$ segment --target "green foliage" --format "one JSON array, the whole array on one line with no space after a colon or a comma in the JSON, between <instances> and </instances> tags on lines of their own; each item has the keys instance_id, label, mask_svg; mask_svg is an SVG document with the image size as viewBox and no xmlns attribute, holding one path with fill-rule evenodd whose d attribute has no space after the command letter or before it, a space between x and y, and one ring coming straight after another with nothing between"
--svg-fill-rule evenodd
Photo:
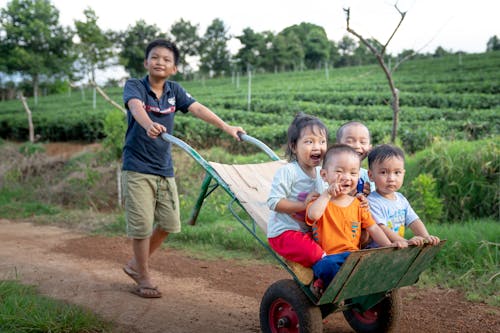
<instances>
[{"instance_id":1,"label":"green foliage","mask_svg":"<svg viewBox=\"0 0 500 333\"><path fill-rule=\"evenodd\" d=\"M35 199L31 193L22 186L3 186L0 192L0 216L7 218L25 218L37 215L50 215L52 216L59 213L60 209L48 203L45 203ZM11 182L16 180L12 179L8 180Z\"/></svg>"},{"instance_id":2,"label":"green foliage","mask_svg":"<svg viewBox=\"0 0 500 333\"><path fill-rule=\"evenodd\" d=\"M117 200L116 171L117 166L102 158L100 154L85 152L75 156L67 161L57 157L51 157L38 153L34 155L26 156L21 154L9 147L2 147L2 154L5 158L0 179L0 216L7 218L12 217L26 217L41 214L55 214L59 212L59 207L86 209L91 207L97 211L115 209Z\"/></svg>"},{"instance_id":3,"label":"green foliage","mask_svg":"<svg viewBox=\"0 0 500 333\"><path fill-rule=\"evenodd\" d=\"M72 34L70 30L59 25L59 11L47 0L20 0L8 2L6 7L1 10L0 18L5 35L2 41L6 54L1 53L8 73L21 73L31 76L36 90L39 79L42 75L52 76L57 75L70 75L70 67L73 60L69 54L72 44Z\"/></svg>"},{"instance_id":4,"label":"green foliage","mask_svg":"<svg viewBox=\"0 0 500 333\"><path fill-rule=\"evenodd\" d=\"M443 201L439 196L436 181L431 174L424 173L417 176L406 189L408 199L414 209L424 223L442 222L443 212Z\"/></svg>"},{"instance_id":5,"label":"green foliage","mask_svg":"<svg viewBox=\"0 0 500 333\"><path fill-rule=\"evenodd\" d=\"M268 253L250 234L241 224L237 222L228 211L226 205L231 199L226 195L220 192L213 195L213 193L203 206L195 226L184 224L181 233L170 235L167 246L177 248L187 249L192 253L204 253L204 257L219 258L223 252L225 257L236 257L246 259L263 259L267 257ZM189 197L181 196L181 207L184 212L182 215L186 220L189 215L193 203ZM258 230L261 239L266 239L264 234Z\"/></svg>"},{"instance_id":6,"label":"green foliage","mask_svg":"<svg viewBox=\"0 0 500 333\"><path fill-rule=\"evenodd\" d=\"M84 9L85 21L75 21L76 32L80 40L77 46L79 63L82 67L81 69L84 74L90 74L90 78L95 82L95 73L98 68L105 68L106 63L113 55L112 48L112 42L108 36L109 33L107 33L101 30L97 23L98 18L94 10L90 8Z\"/></svg>"},{"instance_id":7,"label":"green foliage","mask_svg":"<svg viewBox=\"0 0 500 333\"><path fill-rule=\"evenodd\" d=\"M498 157L500 152L500 142L498 138L491 140L482 140L470 142L462 141L449 142L437 141L429 148L418 153L407 159L406 172L406 181L411 182L421 173L427 173L432 175L436 181L438 193L444 201L444 219L454 221L462 221L467 219L485 217L498 218L500 198L499 181L500 173L500 161Z\"/></svg>"},{"instance_id":8,"label":"green foliage","mask_svg":"<svg viewBox=\"0 0 500 333\"><path fill-rule=\"evenodd\" d=\"M127 30L122 35L119 42L121 46L121 50L119 54L119 63L124 66L126 71L130 74L131 77L141 77L145 75L144 63L146 46L149 42L161 36L160 30L159 26L147 24L144 20L138 20L133 26L129 26Z\"/></svg>"},{"instance_id":9,"label":"green foliage","mask_svg":"<svg viewBox=\"0 0 500 333\"><path fill-rule=\"evenodd\" d=\"M181 18L180 20L175 22L170 28L170 32L173 36L176 44L179 50L179 66L182 73L185 74L188 72L189 66L186 58L190 56L195 56L198 52L200 44L200 38L198 35L198 25L193 25L192 23Z\"/></svg>"},{"instance_id":10,"label":"green foliage","mask_svg":"<svg viewBox=\"0 0 500 333\"><path fill-rule=\"evenodd\" d=\"M31 109L35 132L44 141L69 141L94 142L104 137L103 127L103 123L109 109L109 105L106 101L98 99L95 111L92 106L92 99L85 100L84 94L73 94L69 96L66 94L48 96L40 99L38 105L34 105L33 98L28 98L28 104ZM24 141L28 134L28 128L26 119L26 115L21 104L17 101L10 101L6 102L2 102L2 108L0 108L0 137Z\"/></svg>"},{"instance_id":11,"label":"green foliage","mask_svg":"<svg viewBox=\"0 0 500 333\"><path fill-rule=\"evenodd\" d=\"M427 278L446 288L462 288L471 300L485 302L500 307L500 277L498 273L500 262L500 223L496 220L484 220L471 220L453 224L427 225L429 232L447 241L426 274Z\"/></svg>"},{"instance_id":12,"label":"green foliage","mask_svg":"<svg viewBox=\"0 0 500 333\"><path fill-rule=\"evenodd\" d=\"M98 234L105 234L109 236L123 235L126 229L126 223L125 216L124 214L120 214L112 221L108 223L105 223L101 225L98 225L95 231L94 232Z\"/></svg>"},{"instance_id":13,"label":"green foliage","mask_svg":"<svg viewBox=\"0 0 500 333\"><path fill-rule=\"evenodd\" d=\"M38 294L33 286L25 286L20 284L16 281L6 280L8 281L0 281L0 298L2 305L0 308L0 331L4 333L31 332L69 333L92 332L111 332L110 324L98 317L89 310L86 310L70 304L56 301Z\"/></svg>"},{"instance_id":14,"label":"green foliage","mask_svg":"<svg viewBox=\"0 0 500 333\"><path fill-rule=\"evenodd\" d=\"M229 74L230 66L230 54L227 46L227 42L230 38L228 34L228 29L222 20L215 18L208 27L201 41L200 71L204 73L213 73L215 77L219 77L225 74Z\"/></svg>"},{"instance_id":15,"label":"green foliage","mask_svg":"<svg viewBox=\"0 0 500 333\"><path fill-rule=\"evenodd\" d=\"M26 156L31 156L37 153L41 153L45 152L45 149L42 144L38 143L35 143L27 142L23 144L19 147L19 152Z\"/></svg>"},{"instance_id":16,"label":"green foliage","mask_svg":"<svg viewBox=\"0 0 500 333\"><path fill-rule=\"evenodd\" d=\"M119 160L122 154L122 150L124 143L125 134L127 127L126 119L121 111L114 109L108 113L104 120L104 127L103 129L106 136L104 140L103 139L103 144L106 149L105 150L106 157L112 160Z\"/></svg>"},{"instance_id":17,"label":"green foliage","mask_svg":"<svg viewBox=\"0 0 500 333\"><path fill-rule=\"evenodd\" d=\"M487 50L488 52L500 50L500 42L498 36L494 35L488 40L487 45Z\"/></svg>"}]
</instances>

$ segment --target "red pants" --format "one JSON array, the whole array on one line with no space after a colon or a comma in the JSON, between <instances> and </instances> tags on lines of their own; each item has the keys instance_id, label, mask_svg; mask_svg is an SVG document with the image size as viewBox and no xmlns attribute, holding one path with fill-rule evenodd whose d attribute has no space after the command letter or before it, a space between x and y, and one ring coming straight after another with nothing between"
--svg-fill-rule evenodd
<instances>
[{"instance_id":1,"label":"red pants","mask_svg":"<svg viewBox=\"0 0 500 333\"><path fill-rule=\"evenodd\" d=\"M289 230L276 237L267 239L272 249L277 253L286 259L300 264L306 267L310 267L322 258L324 251L313 239L310 233L305 233L298 231Z\"/></svg>"}]
</instances>

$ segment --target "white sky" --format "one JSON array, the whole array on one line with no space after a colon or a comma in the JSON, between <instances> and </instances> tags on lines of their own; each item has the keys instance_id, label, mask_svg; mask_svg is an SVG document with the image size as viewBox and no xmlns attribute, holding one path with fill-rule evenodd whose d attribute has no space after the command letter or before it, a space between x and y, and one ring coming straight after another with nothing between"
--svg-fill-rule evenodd
<instances>
[{"instance_id":1,"label":"white sky","mask_svg":"<svg viewBox=\"0 0 500 333\"><path fill-rule=\"evenodd\" d=\"M351 27L365 37L374 37L384 44L401 18L393 6L396 0L252 0L243 1L233 0L166 0L160 1L104 0L51 0L60 13L60 24L73 26L74 20L84 20L83 10L88 7L92 8L99 18L98 25L103 29L124 30L142 18L150 24L155 24L163 31L168 31L172 24L182 18L200 26L199 34L203 35L208 25L216 18L221 19L229 29L230 35L238 35L248 26L258 33L267 30L277 33L289 26L303 22L311 23L324 27L329 39L338 42L346 32L346 25L343 7L351 7ZM494 35L500 36L500 0L399 0L399 8L407 13L405 20L387 49L389 53L396 54L405 49L421 50L421 52L434 52L439 45L450 51L464 51L470 53L485 52L488 39ZM232 51L237 49L238 41L230 43ZM8 1L0 0L0 7L4 9Z\"/></svg>"}]
</instances>

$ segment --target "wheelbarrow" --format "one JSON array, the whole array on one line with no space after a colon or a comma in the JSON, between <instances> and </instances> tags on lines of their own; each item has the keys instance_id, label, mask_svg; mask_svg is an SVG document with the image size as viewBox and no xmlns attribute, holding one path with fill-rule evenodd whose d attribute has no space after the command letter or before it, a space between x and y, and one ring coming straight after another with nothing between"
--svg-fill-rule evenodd
<instances>
[{"instance_id":1,"label":"wheelbarrow","mask_svg":"<svg viewBox=\"0 0 500 333\"><path fill-rule=\"evenodd\" d=\"M312 282L312 270L287 261L274 252L268 244L266 236L267 224L270 212L266 202L269 194L273 177L277 170L287 162L281 159L263 142L249 135L240 133L241 140L256 146L268 155L271 161L253 164L239 164L233 165L207 161L187 143L172 135L163 132L160 138L179 147L194 159L205 171L205 177L188 223L194 225L205 199L219 186L228 194L231 200L227 203L229 210L236 219L277 261L292 277L277 281L267 288L262 298L260 306L260 322L262 332L277 333L291 332L312 333L319 333L323 331L323 319L331 313L341 311L349 324L356 332L387 332L395 330L401 314L401 299L399 288L415 284L418 280L421 273L428 267L445 242L441 241L437 246L410 246L404 249L388 248L380 248L354 251L349 255L332 281L320 295L313 292L310 286Z\"/></svg>"}]
</instances>

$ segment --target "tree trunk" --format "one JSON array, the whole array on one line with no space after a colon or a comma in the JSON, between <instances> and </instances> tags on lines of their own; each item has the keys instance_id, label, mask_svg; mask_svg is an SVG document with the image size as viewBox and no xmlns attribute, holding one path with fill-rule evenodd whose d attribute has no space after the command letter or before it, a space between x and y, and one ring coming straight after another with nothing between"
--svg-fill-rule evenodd
<instances>
[{"instance_id":1,"label":"tree trunk","mask_svg":"<svg viewBox=\"0 0 500 333\"><path fill-rule=\"evenodd\" d=\"M391 143L394 144L396 140L397 136L399 117L400 108L399 99L399 90L395 88L392 90L393 94L393 99L392 103L393 113L393 120L391 138Z\"/></svg>"},{"instance_id":2,"label":"tree trunk","mask_svg":"<svg viewBox=\"0 0 500 333\"><path fill-rule=\"evenodd\" d=\"M96 107L96 88L97 84L93 84L93 108L95 111ZM95 83L95 70L96 69L92 68L91 75L91 82L94 83Z\"/></svg>"},{"instance_id":3,"label":"tree trunk","mask_svg":"<svg viewBox=\"0 0 500 333\"><path fill-rule=\"evenodd\" d=\"M27 104L26 99L22 94L21 92L19 95L19 98L21 101L28 116L29 136L29 141L32 143L34 143L34 128L32 120L32 115L30 110Z\"/></svg>"},{"instance_id":4,"label":"tree trunk","mask_svg":"<svg viewBox=\"0 0 500 333\"><path fill-rule=\"evenodd\" d=\"M33 90L34 104L37 105L38 105L38 92L39 88L38 75L36 74L32 76L33 80Z\"/></svg>"}]
</instances>

